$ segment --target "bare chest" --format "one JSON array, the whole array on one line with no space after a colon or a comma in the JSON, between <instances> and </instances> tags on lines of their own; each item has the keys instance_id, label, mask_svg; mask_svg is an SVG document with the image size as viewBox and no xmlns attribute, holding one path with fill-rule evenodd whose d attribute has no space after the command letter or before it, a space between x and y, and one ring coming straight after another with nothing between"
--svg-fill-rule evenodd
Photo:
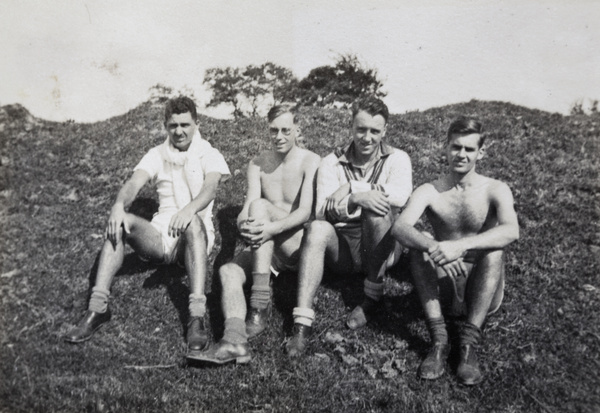
<instances>
[{"instance_id":1,"label":"bare chest","mask_svg":"<svg viewBox=\"0 0 600 413\"><path fill-rule=\"evenodd\" d=\"M287 165L282 164L270 172L261 171L261 180L262 196L275 204L283 203L291 206L298 197L303 181L303 174L300 165L294 164Z\"/></svg>"},{"instance_id":2,"label":"bare chest","mask_svg":"<svg viewBox=\"0 0 600 413\"><path fill-rule=\"evenodd\" d=\"M495 223L496 214L494 209L490 204L486 190L470 190L462 192L454 191L448 191L441 194L430 207L428 212L428 216L434 227L439 228L444 235L444 238L451 238L478 233Z\"/></svg>"}]
</instances>

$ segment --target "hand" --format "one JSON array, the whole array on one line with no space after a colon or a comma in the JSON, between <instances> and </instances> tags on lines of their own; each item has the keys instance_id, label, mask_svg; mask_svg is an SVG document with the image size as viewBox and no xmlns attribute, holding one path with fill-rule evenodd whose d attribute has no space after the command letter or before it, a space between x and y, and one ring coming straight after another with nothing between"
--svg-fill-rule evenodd
<instances>
[{"instance_id":1,"label":"hand","mask_svg":"<svg viewBox=\"0 0 600 413\"><path fill-rule=\"evenodd\" d=\"M244 241L253 248L259 248L264 243L273 238L274 234L272 227L271 222L267 221L260 221L250 218L243 222L239 227L241 236Z\"/></svg>"},{"instance_id":2,"label":"hand","mask_svg":"<svg viewBox=\"0 0 600 413\"><path fill-rule=\"evenodd\" d=\"M184 207L171 218L168 229L168 234L172 237L176 237L182 235L185 231L193 218L195 211L192 209Z\"/></svg>"},{"instance_id":3,"label":"hand","mask_svg":"<svg viewBox=\"0 0 600 413\"><path fill-rule=\"evenodd\" d=\"M364 209L368 209L378 215L383 216L387 215L390 210L390 204L388 199L388 195L383 192L376 190L372 190L370 191L357 193L353 193L351 197L356 205L360 206Z\"/></svg>"},{"instance_id":4,"label":"hand","mask_svg":"<svg viewBox=\"0 0 600 413\"><path fill-rule=\"evenodd\" d=\"M467 277L468 273L467 268L462 259L460 258L454 261L453 261L441 266L441 267L446 274L447 275L455 279L459 277Z\"/></svg>"},{"instance_id":5,"label":"hand","mask_svg":"<svg viewBox=\"0 0 600 413\"><path fill-rule=\"evenodd\" d=\"M340 216L337 210L337 205L341 202L343 198L350 194L350 184L348 183L343 185L339 188L332 194L326 198L325 207L325 211L331 216L336 219L340 219Z\"/></svg>"},{"instance_id":6,"label":"hand","mask_svg":"<svg viewBox=\"0 0 600 413\"><path fill-rule=\"evenodd\" d=\"M431 258L437 265L442 266L465 256L467 251L463 246L459 239L454 241L445 241L439 242L436 246L429 249L428 252Z\"/></svg>"},{"instance_id":7,"label":"hand","mask_svg":"<svg viewBox=\"0 0 600 413\"><path fill-rule=\"evenodd\" d=\"M129 224L126 220L126 213L122 204L115 204L112 208L110 213L105 231L105 235L107 239L111 242L115 249L117 244L122 237L122 230L125 230L126 234L130 234L130 229Z\"/></svg>"}]
</instances>

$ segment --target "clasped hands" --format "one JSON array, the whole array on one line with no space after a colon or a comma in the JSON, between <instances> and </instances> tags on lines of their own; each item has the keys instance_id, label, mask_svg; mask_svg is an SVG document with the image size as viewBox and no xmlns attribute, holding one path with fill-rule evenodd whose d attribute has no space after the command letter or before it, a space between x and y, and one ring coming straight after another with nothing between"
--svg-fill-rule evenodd
<instances>
[{"instance_id":1,"label":"clasped hands","mask_svg":"<svg viewBox=\"0 0 600 413\"><path fill-rule=\"evenodd\" d=\"M386 193L376 190L371 190L369 191L352 193L351 198L349 201L349 207L356 206L369 210L380 216L384 216L388 214L391 207ZM351 193L350 188L351 190L350 184L345 184L339 188L325 200L325 210L336 219L341 219L340 215L337 210L337 206L342 200L345 197Z\"/></svg>"},{"instance_id":2,"label":"clasped hands","mask_svg":"<svg viewBox=\"0 0 600 413\"><path fill-rule=\"evenodd\" d=\"M468 270L462 258L467 254L467 249L462 244L460 240L452 240L450 241L443 241L432 247L427 251L429 256L436 265L443 269L446 274L454 278L461 276L466 277L468 276Z\"/></svg>"},{"instance_id":3,"label":"clasped hands","mask_svg":"<svg viewBox=\"0 0 600 413\"><path fill-rule=\"evenodd\" d=\"M274 234L272 231L271 221L267 221L257 220L253 218L248 218L239 225L240 234L245 243L254 249L258 248L267 241L273 238Z\"/></svg>"}]
</instances>

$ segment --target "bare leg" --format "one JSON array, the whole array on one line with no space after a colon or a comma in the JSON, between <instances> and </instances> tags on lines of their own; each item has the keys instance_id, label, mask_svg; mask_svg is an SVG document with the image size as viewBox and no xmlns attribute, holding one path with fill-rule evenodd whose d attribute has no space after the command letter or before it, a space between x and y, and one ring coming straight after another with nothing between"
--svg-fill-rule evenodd
<instances>
[{"instance_id":1,"label":"bare leg","mask_svg":"<svg viewBox=\"0 0 600 413\"><path fill-rule=\"evenodd\" d=\"M161 235L149 222L132 214L127 214L125 218L130 229L130 235L124 234L114 247L110 241L106 240L103 245L100 255L99 264L95 285L92 290L92 294L87 312L77 325L64 336L64 340L71 343L79 343L90 339L95 331L103 324L111 319L111 314L107 304L113 279L123 262L124 252L124 240L127 239L137 253L146 258L159 261L163 259L163 253Z\"/></svg>"},{"instance_id":2,"label":"bare leg","mask_svg":"<svg viewBox=\"0 0 600 413\"><path fill-rule=\"evenodd\" d=\"M362 261L367 273L367 279L372 282L382 282L388 266L387 260L394 249L395 244L395 240L391 235L391 230L394 220L392 210L384 217L375 214L370 211L366 210L362 214L362 235Z\"/></svg>"},{"instance_id":3,"label":"bare leg","mask_svg":"<svg viewBox=\"0 0 600 413\"><path fill-rule=\"evenodd\" d=\"M115 246L108 240L105 241L101 251L95 285L95 287L101 288L109 291L115 275L122 266L124 255L124 238L138 254L146 259L162 261L163 257L162 241L160 233L147 221L133 214L127 214L126 218L130 228L130 235L124 234L123 239L119 240Z\"/></svg>"},{"instance_id":4,"label":"bare leg","mask_svg":"<svg viewBox=\"0 0 600 413\"><path fill-rule=\"evenodd\" d=\"M438 276L434 264L427 258L426 253L410 249L410 266L413 279L421 304L427 318L430 319L443 318L439 295Z\"/></svg>"},{"instance_id":5,"label":"bare leg","mask_svg":"<svg viewBox=\"0 0 600 413\"><path fill-rule=\"evenodd\" d=\"M190 294L196 296L203 296L205 291L205 284L207 269L207 262L208 258L207 254L207 236L204 224L200 218L195 215L184 233L179 246L179 258L183 253L183 261L190 280Z\"/></svg>"},{"instance_id":6,"label":"bare leg","mask_svg":"<svg viewBox=\"0 0 600 413\"><path fill-rule=\"evenodd\" d=\"M308 338L311 334L314 317L313 302L318 288L322 281L325 262L337 272L343 273L352 270L352 259L349 247L345 241L341 241L332 225L326 221L317 220L310 223L303 239L302 244L299 270L298 307L294 308L293 314L294 318L294 335L285 346L289 357L300 357L306 349Z\"/></svg>"},{"instance_id":7,"label":"bare leg","mask_svg":"<svg viewBox=\"0 0 600 413\"><path fill-rule=\"evenodd\" d=\"M468 322L480 328L482 328L492 303L497 297L499 288L501 288L504 275L503 250L489 251L484 255L474 268L472 273L469 278L466 294L466 299L468 311L467 318Z\"/></svg>"},{"instance_id":8,"label":"bare leg","mask_svg":"<svg viewBox=\"0 0 600 413\"><path fill-rule=\"evenodd\" d=\"M243 251L233 261L222 266L219 270L220 278L222 286L222 306L225 319L234 317L245 321L247 309L243 288L252 265L252 253L248 251Z\"/></svg>"},{"instance_id":9,"label":"bare leg","mask_svg":"<svg viewBox=\"0 0 600 413\"><path fill-rule=\"evenodd\" d=\"M340 243L338 236L333 226L326 221L317 220L310 223L304 237L301 252L299 270L298 307L305 308L312 308L313 304L313 300L322 281L325 263L327 261L328 266L339 273L344 273L352 270L352 260L349 248L345 242Z\"/></svg>"}]
</instances>

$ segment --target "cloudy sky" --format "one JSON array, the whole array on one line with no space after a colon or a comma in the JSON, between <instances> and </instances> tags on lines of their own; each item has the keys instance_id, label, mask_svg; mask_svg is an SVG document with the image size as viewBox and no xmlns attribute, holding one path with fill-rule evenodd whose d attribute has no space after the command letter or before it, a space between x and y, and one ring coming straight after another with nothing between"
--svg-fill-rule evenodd
<instances>
[{"instance_id":1,"label":"cloudy sky","mask_svg":"<svg viewBox=\"0 0 600 413\"><path fill-rule=\"evenodd\" d=\"M501 100L554 112L567 113L573 102L583 98L600 99L600 0L481 1L453 0L347 0L343 1L323 0L223 0L217 1L193 0L105 0L101 2L82 0L3 0L3 10L0 16L0 49L2 56L0 67L0 105L19 102L39 117L56 120L96 121L126 112L148 98L148 89L159 82L177 89L186 86L195 91L201 105L209 99L202 86L204 70L217 66L244 66L269 61L288 67L301 79L314 67L333 63L339 53L355 53L367 64L378 69L388 92L385 100L394 114L474 99Z\"/></svg>"}]
</instances>

